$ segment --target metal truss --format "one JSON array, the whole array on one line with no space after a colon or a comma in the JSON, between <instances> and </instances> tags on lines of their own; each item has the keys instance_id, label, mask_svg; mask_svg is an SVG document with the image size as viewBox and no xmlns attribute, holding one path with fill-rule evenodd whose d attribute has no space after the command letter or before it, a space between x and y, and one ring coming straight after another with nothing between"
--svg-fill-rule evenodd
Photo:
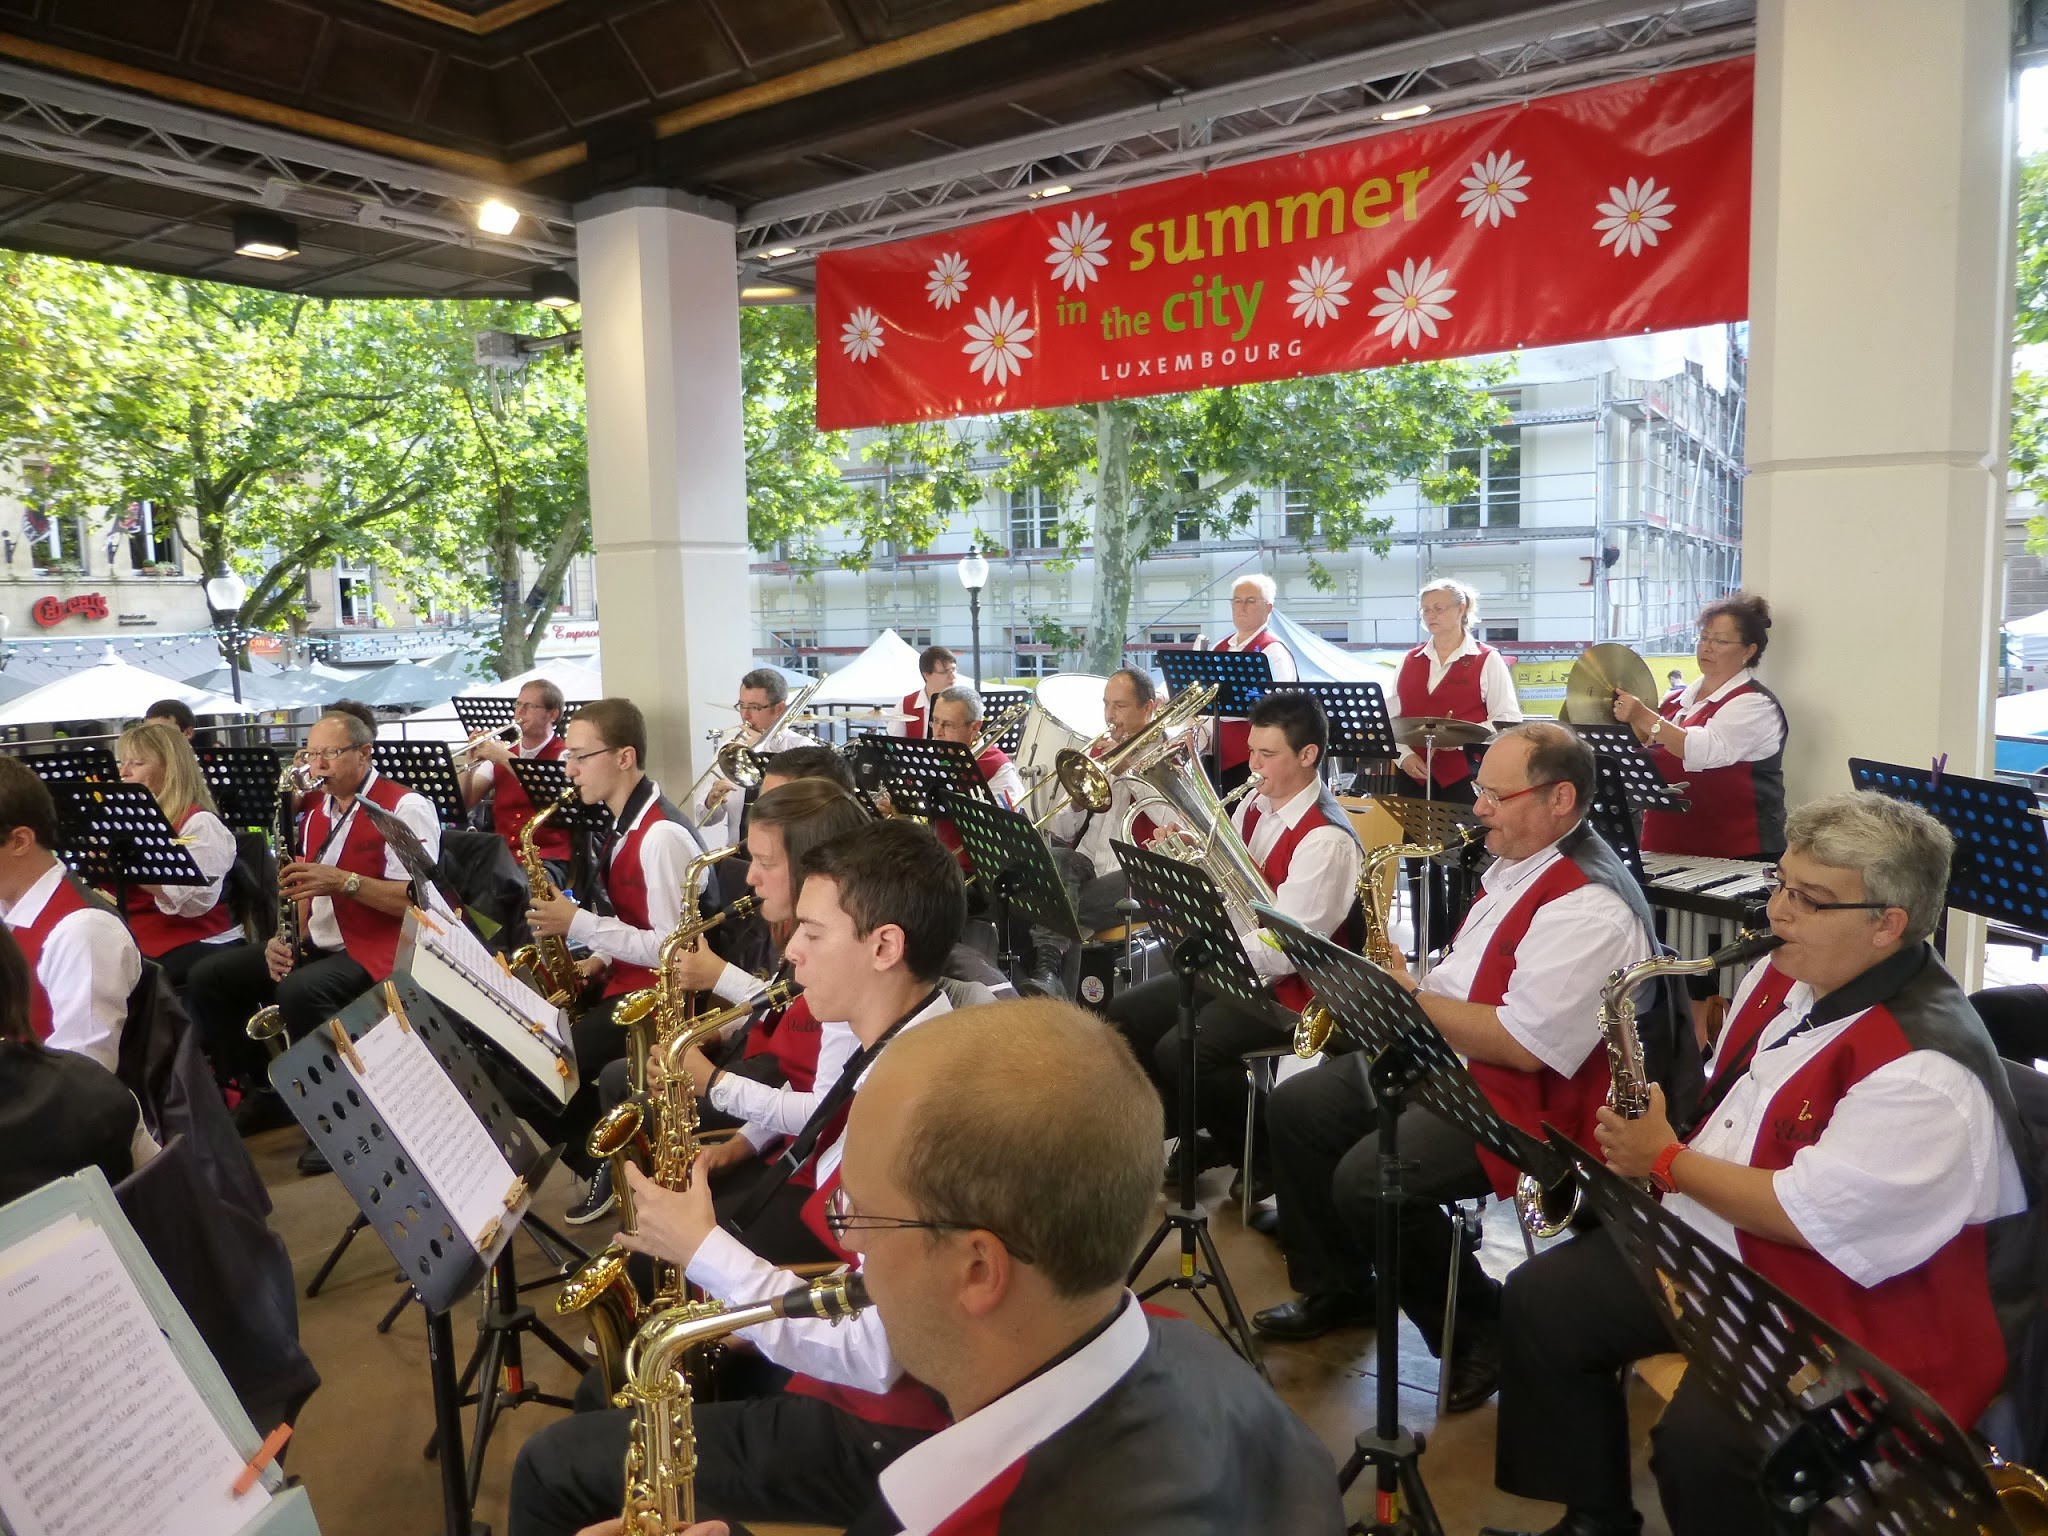
<instances>
[{"instance_id":1,"label":"metal truss","mask_svg":"<svg viewBox=\"0 0 2048 1536\"><path fill-rule=\"evenodd\" d=\"M1246 84L1178 95L1151 107L1048 128L990 145L752 205L739 211L742 252L759 272L800 273L817 252L903 238L1019 209L1039 197L1108 191L1404 126L1384 121L1389 111L1425 107L1433 113L1476 110L1669 68L1745 55L1755 48L1755 0L1572 0L1552 7L1262 77ZM780 259L765 253L793 247Z\"/></svg>"},{"instance_id":2,"label":"metal truss","mask_svg":"<svg viewBox=\"0 0 2048 1536\"><path fill-rule=\"evenodd\" d=\"M0 64L0 153L86 172L172 188L204 198L245 203L323 223L388 232L392 236L489 252L522 262L567 263L575 257L574 223L567 203L493 186L487 182L294 134L9 64ZM477 230L470 210L492 197L518 208L522 223L511 235L495 236Z\"/></svg>"}]
</instances>

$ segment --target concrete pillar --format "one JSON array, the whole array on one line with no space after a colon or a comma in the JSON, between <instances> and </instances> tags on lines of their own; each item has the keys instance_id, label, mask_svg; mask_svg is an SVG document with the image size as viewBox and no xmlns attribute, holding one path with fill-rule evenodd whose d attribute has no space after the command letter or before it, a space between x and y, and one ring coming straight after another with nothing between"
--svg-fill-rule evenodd
<instances>
[{"instance_id":1,"label":"concrete pillar","mask_svg":"<svg viewBox=\"0 0 2048 1536\"><path fill-rule=\"evenodd\" d=\"M1752 333L1743 584L1768 596L1778 617L1763 674L1783 699L1791 724L1787 788L1792 804L1847 788L1850 756L1919 764L1945 752L1952 772L1988 776L1991 746L1990 678L1997 625L2008 407L2011 214L2010 2L2000 0L1762 0L1759 19L1750 304Z\"/></svg>"},{"instance_id":2,"label":"concrete pillar","mask_svg":"<svg viewBox=\"0 0 2048 1536\"><path fill-rule=\"evenodd\" d=\"M576 208L586 376L590 495L605 690L637 701L649 718L649 769L677 801L711 757L705 732L731 727L739 676L752 665L734 224L730 209L668 189L636 189L599 197Z\"/></svg>"}]
</instances>

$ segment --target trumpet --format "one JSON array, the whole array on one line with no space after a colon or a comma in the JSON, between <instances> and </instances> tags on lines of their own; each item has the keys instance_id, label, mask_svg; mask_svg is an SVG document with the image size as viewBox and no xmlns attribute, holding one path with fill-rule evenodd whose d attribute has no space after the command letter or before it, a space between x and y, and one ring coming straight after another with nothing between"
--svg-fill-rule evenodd
<instances>
[{"instance_id":1,"label":"trumpet","mask_svg":"<svg viewBox=\"0 0 2048 1536\"><path fill-rule=\"evenodd\" d=\"M509 722L502 726L476 734L451 753L451 758L461 769L468 767L461 760L487 742L503 739L516 738L520 728L516 722Z\"/></svg>"}]
</instances>

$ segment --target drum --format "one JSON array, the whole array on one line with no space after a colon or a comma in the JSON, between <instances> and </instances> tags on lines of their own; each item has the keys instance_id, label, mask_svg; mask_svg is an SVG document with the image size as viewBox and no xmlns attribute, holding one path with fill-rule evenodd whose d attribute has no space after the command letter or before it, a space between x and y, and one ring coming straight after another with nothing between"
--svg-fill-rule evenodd
<instances>
[{"instance_id":1,"label":"drum","mask_svg":"<svg viewBox=\"0 0 2048 1536\"><path fill-rule=\"evenodd\" d=\"M1056 674L1040 681L1034 699L1035 706L1027 718L1015 762L1027 786L1034 788L1052 772L1057 754L1066 749L1082 750L1101 732L1103 679L1082 674Z\"/></svg>"}]
</instances>

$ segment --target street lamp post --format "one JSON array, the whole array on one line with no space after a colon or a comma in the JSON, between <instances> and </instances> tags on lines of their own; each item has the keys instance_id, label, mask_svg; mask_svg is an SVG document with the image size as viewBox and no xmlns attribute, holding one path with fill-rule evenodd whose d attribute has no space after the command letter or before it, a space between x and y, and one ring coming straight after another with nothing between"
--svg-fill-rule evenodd
<instances>
[{"instance_id":1,"label":"street lamp post","mask_svg":"<svg viewBox=\"0 0 2048 1536\"><path fill-rule=\"evenodd\" d=\"M980 689L982 683L982 670L980 654L979 619L980 594L989 577L989 564L977 548L961 559L957 568L960 581L967 592L970 606L972 668L975 686Z\"/></svg>"},{"instance_id":2,"label":"street lamp post","mask_svg":"<svg viewBox=\"0 0 2048 1536\"><path fill-rule=\"evenodd\" d=\"M206 581L204 588L205 598L211 610L230 672L233 698L238 705L243 701L236 644L238 636L240 610L247 594L246 582L237 574L229 570Z\"/></svg>"}]
</instances>

